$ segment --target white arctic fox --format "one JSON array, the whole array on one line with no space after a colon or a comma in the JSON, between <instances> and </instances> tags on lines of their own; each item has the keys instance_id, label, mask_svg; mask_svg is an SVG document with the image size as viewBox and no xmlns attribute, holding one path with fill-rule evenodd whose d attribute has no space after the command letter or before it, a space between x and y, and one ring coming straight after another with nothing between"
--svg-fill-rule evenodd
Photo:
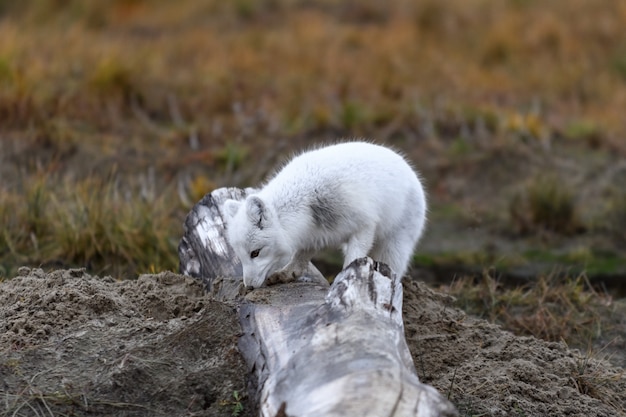
<instances>
[{"instance_id":1,"label":"white arctic fox","mask_svg":"<svg viewBox=\"0 0 626 417\"><path fill-rule=\"evenodd\" d=\"M419 178L404 158L389 148L365 142L346 142L304 152L285 165L258 193L250 195L242 202L231 200L225 202L227 238L242 262L244 285L256 288L262 286L269 276L299 262L308 262L317 251L326 247L341 247L344 254L344 268L354 260L367 255L390 266L394 272L401 276L405 273L415 246L423 230L425 221L426 203L424 191Z\"/></svg>"}]
</instances>

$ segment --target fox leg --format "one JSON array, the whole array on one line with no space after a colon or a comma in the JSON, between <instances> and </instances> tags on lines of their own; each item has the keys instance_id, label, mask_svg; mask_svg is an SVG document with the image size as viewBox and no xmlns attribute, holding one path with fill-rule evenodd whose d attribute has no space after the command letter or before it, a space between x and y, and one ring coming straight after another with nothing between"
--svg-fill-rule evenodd
<instances>
[{"instance_id":1,"label":"fox leg","mask_svg":"<svg viewBox=\"0 0 626 417\"><path fill-rule=\"evenodd\" d=\"M353 260L367 256L373 245L375 232L374 228L364 228L355 234L343 245L344 259L343 269L345 269Z\"/></svg>"}]
</instances>

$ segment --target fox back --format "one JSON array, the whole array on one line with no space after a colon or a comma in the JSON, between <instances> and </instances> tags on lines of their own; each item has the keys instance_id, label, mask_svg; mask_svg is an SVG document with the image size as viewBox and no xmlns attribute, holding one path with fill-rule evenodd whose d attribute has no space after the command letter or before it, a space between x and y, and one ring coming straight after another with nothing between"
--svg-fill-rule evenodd
<instances>
[{"instance_id":1,"label":"fox back","mask_svg":"<svg viewBox=\"0 0 626 417\"><path fill-rule=\"evenodd\" d=\"M342 247L344 254L344 267L356 258L369 255L376 260L387 263L398 274L405 274L414 247L422 232L425 221L426 206L425 195L418 176L402 156L386 147L364 142L347 142L304 152L287 163L258 193L249 196L242 202L230 200L225 203L227 218L227 238L242 262L245 284L255 287L261 286L267 277L284 268L297 257L310 256L324 247Z\"/></svg>"}]
</instances>

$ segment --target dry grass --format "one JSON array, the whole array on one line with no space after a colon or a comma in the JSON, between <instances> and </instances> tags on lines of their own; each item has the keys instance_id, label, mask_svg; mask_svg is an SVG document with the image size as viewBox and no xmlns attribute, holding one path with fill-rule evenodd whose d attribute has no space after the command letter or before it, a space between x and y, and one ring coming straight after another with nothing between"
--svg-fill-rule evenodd
<instances>
[{"instance_id":1,"label":"dry grass","mask_svg":"<svg viewBox=\"0 0 626 417\"><path fill-rule=\"evenodd\" d=\"M584 274L573 278L566 277L556 273L540 277L536 280L522 287L508 288L501 284L490 271L486 271L480 279L466 278L457 280L448 287L449 293L457 298L458 305L471 314L477 315L499 324L517 334L530 335L550 341L564 341L574 346L588 348L593 342L601 339L607 329L602 327L611 325L603 320L612 314L612 299L609 295L598 292L592 288Z\"/></svg>"},{"instance_id":2,"label":"dry grass","mask_svg":"<svg viewBox=\"0 0 626 417\"><path fill-rule=\"evenodd\" d=\"M609 370L605 368L600 368L600 362L591 359L597 358L600 352L595 352L591 351L584 355L578 358L578 372L572 376L572 382L581 394L590 396L600 400L605 403L611 405L615 410L620 411L623 406L620 399L616 394L615 389L611 388L611 385L619 381L623 380L626 374L623 369L618 368Z\"/></svg>"},{"instance_id":3,"label":"dry grass","mask_svg":"<svg viewBox=\"0 0 626 417\"><path fill-rule=\"evenodd\" d=\"M509 209L513 227L523 234L533 233L552 232L571 235L584 229L577 211L577 203L573 192L563 179L544 175L532 179L522 193L517 194L512 198Z\"/></svg>"},{"instance_id":4,"label":"dry grass","mask_svg":"<svg viewBox=\"0 0 626 417\"><path fill-rule=\"evenodd\" d=\"M612 346L615 339L610 340L614 335L621 340L624 330L620 319L613 316L621 314L614 304L612 298L608 294L599 293L593 289L584 275L573 278L565 278L556 274L539 277L537 281L522 287L508 288L500 284L487 270L479 280L465 278L456 281L446 289L457 298L458 305L466 311L489 320L516 334L534 336L548 341L563 342L574 348L580 349L577 360L577 371L571 375L571 383L582 394L596 398L618 410L622 408L621 399L615 395L614 383L624 380L624 371L619 368L608 370L599 365L610 359L614 354L621 357L620 348Z\"/></svg>"},{"instance_id":5,"label":"dry grass","mask_svg":"<svg viewBox=\"0 0 626 417\"><path fill-rule=\"evenodd\" d=\"M136 190L120 184L120 178L114 175L107 179L89 178L79 181L59 182L44 173L29 178L23 185L23 195L5 192L0 207L0 220L5 227L0 238L0 264L3 268L3 275L12 276L17 265L24 264L35 264L66 267L73 265L83 265L91 270L120 277L132 277L139 273L175 269L177 265L177 235L182 235L180 206L176 205L177 195L169 189L157 196L147 185Z\"/></svg>"},{"instance_id":6,"label":"dry grass","mask_svg":"<svg viewBox=\"0 0 626 417\"><path fill-rule=\"evenodd\" d=\"M623 152L625 147L616 139L626 135L622 109L626 107L626 85L623 68L625 44L626 8L622 2L574 0L486 2L482 0L392 2L323 0L315 1L266 0L150 2L145 0L39 1L34 4L0 0L0 177L0 214L5 224L0 241L0 275L9 275L18 264L78 264L111 271L116 268L135 271L175 269L175 244L185 210L214 186L247 184L268 171L272 161L257 158L261 154L288 152L292 141L328 140L343 136L368 136L412 146L418 140L424 140L441 157L463 158L478 149L525 146L545 150L557 138ZM151 168L156 173L150 196L142 195L142 178Z\"/></svg>"},{"instance_id":7,"label":"dry grass","mask_svg":"<svg viewBox=\"0 0 626 417\"><path fill-rule=\"evenodd\" d=\"M543 127L560 131L580 120L592 120L612 134L624 130L620 109L626 106L626 91L621 65L624 47L621 29L626 23L626 10L620 2L506 2L495 5L481 1L423 2L412 4L395 0L383 8L372 1L358 2L321 1L309 3L280 0L258 2L238 1L225 3L214 1L147 4L144 0L99 1L86 3L42 1L32 8L4 5L8 16L0 27L0 75L5 85L0 107L20 126L41 115L85 120L95 124L126 121L125 106L133 102L160 124L169 122L167 97L175 95L186 118L210 131L210 119L220 117L231 129L233 103L259 111L262 122L282 131L323 128L329 125L359 134L383 122L414 119L416 105L443 105L442 112L448 109L486 107L497 113L504 129L519 129L541 137ZM31 105L26 114L19 110ZM21 36L26 26L29 36Z\"/></svg>"},{"instance_id":8,"label":"dry grass","mask_svg":"<svg viewBox=\"0 0 626 417\"><path fill-rule=\"evenodd\" d=\"M29 384L23 391L16 394L0 390L0 396L4 410L0 409L0 417L19 417L23 416L50 417L73 416L77 410L93 413L102 410L103 413L121 413L139 410L156 413L156 410L151 410L143 405L90 398L84 393L80 393L64 391L45 392ZM59 411L67 408L68 412Z\"/></svg>"}]
</instances>

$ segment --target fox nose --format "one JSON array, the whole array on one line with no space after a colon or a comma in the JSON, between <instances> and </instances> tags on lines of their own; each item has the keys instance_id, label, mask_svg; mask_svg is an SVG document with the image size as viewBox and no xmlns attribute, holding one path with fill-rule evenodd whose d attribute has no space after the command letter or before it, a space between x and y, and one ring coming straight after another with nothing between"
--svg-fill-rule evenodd
<instances>
[{"instance_id":1,"label":"fox nose","mask_svg":"<svg viewBox=\"0 0 626 417\"><path fill-rule=\"evenodd\" d=\"M244 286L248 288L256 288L260 286L259 282L263 282L263 280L260 280L256 277L248 276L244 275L243 280Z\"/></svg>"},{"instance_id":2,"label":"fox nose","mask_svg":"<svg viewBox=\"0 0 626 417\"><path fill-rule=\"evenodd\" d=\"M245 280L244 283L245 284L247 288L249 288L253 289L261 287L262 285L265 280L260 277L255 277L257 278L252 278L248 280Z\"/></svg>"}]
</instances>

